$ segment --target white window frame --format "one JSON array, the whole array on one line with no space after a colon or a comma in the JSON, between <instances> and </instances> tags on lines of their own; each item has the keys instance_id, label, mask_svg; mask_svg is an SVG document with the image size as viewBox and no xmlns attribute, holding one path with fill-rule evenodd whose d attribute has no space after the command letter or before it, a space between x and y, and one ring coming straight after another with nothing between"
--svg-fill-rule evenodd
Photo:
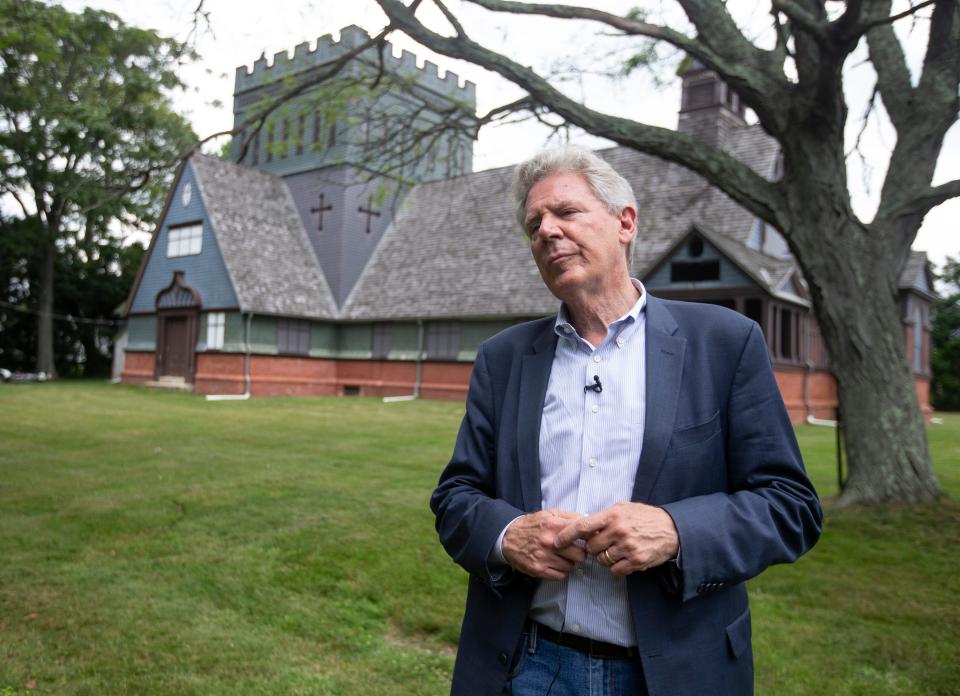
<instances>
[{"instance_id":1,"label":"white window frame","mask_svg":"<svg viewBox=\"0 0 960 696\"><path fill-rule=\"evenodd\" d=\"M203 226L200 222L168 229L167 252L167 257L171 258L194 255L199 255L202 250L202 244Z\"/></svg>"},{"instance_id":2,"label":"white window frame","mask_svg":"<svg viewBox=\"0 0 960 696\"><path fill-rule=\"evenodd\" d=\"M209 350L221 350L224 344L225 326L225 312L211 312L207 314L207 331L206 348Z\"/></svg>"}]
</instances>

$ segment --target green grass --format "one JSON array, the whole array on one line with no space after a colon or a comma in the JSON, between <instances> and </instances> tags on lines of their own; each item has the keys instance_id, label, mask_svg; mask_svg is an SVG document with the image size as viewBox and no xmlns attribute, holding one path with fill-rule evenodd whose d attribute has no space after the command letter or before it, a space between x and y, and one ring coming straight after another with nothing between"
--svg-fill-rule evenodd
<instances>
[{"instance_id":1,"label":"green grass","mask_svg":"<svg viewBox=\"0 0 960 696\"><path fill-rule=\"evenodd\" d=\"M369 399L273 399L209 403L196 396L81 382L0 387L0 694L443 694L448 688L466 581L437 543L426 501L451 448L463 406L427 401L386 405ZM960 694L960 560L960 504L946 501L923 509L828 510L826 533L815 550L796 565L772 568L751 583L758 692L765 694ZM944 426L931 426L930 439L941 482L954 496L960 492L960 414L946 414ZM823 496L836 492L832 429L804 427L799 431L809 470Z\"/></svg>"}]
</instances>

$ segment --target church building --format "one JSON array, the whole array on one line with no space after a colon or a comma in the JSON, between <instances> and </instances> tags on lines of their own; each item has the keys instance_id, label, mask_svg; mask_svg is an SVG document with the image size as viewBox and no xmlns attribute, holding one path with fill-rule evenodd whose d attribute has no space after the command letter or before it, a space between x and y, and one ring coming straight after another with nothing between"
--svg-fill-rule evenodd
<instances>
[{"instance_id":1,"label":"church building","mask_svg":"<svg viewBox=\"0 0 960 696\"><path fill-rule=\"evenodd\" d=\"M234 139L232 161L196 153L180 166L127 304L127 341L122 382L177 386L206 394L299 395L416 395L426 398L463 399L479 343L509 325L557 312L558 301L545 289L510 207L511 167L472 172L472 139L449 123L458 113L475 111L475 87L405 51L395 58L389 46L381 56L371 48L350 61L342 73L348 77L378 71L386 77L380 90L359 92L343 79L314 94L307 90L266 117L262 129ZM632 271L655 296L720 304L749 316L762 326L786 405L793 420L835 417L836 387L805 283L783 237L687 169L621 146L597 152L633 184L639 203L639 231ZM721 147L767 178L779 177L778 145L756 125L747 125L739 98L713 73L693 62L684 72L678 129ZM234 117L238 126L278 95L308 83L370 37L353 25L342 30L338 41L322 36L312 51L307 44L236 70ZM925 254L914 251L899 280L906 352L912 366L922 408L928 413L930 312L934 286ZM435 153L428 157L409 157L419 151Z\"/></svg>"}]
</instances>

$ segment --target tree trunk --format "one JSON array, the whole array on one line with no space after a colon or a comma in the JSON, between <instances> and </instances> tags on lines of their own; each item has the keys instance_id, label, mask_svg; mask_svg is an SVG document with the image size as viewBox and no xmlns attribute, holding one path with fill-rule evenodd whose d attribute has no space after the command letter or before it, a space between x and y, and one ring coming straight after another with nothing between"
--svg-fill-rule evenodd
<instances>
[{"instance_id":1,"label":"tree trunk","mask_svg":"<svg viewBox=\"0 0 960 696\"><path fill-rule=\"evenodd\" d=\"M821 330L830 356L832 370L837 380L849 473L839 500L840 504L914 503L932 500L942 493L932 467L924 423L915 388L912 371L906 357L906 342L898 296L899 265L890 253L881 248L882 235L849 221L832 236L819 235L819 242L832 248L822 250L805 273L813 294ZM826 224L822 217L830 217L835 225L837 215L820 215L819 224ZM811 226L819 223L808 219L804 224Z\"/></svg>"},{"instance_id":2,"label":"tree trunk","mask_svg":"<svg viewBox=\"0 0 960 696\"><path fill-rule=\"evenodd\" d=\"M42 240L39 251L39 288L36 368L37 372L45 372L49 378L56 378L56 369L54 359L54 325L53 321L54 301L54 281L56 250L55 245Z\"/></svg>"},{"instance_id":3,"label":"tree trunk","mask_svg":"<svg viewBox=\"0 0 960 696\"><path fill-rule=\"evenodd\" d=\"M844 314L858 325L857 334L865 339L867 348L864 354L848 341L828 341L838 386L845 432L848 461L848 476L840 501L848 504L888 502L914 503L933 499L939 495L940 489L932 467L923 418L917 398L912 372L905 357L905 343L900 311L895 299L876 293L871 297L866 294L858 303L860 311L850 308Z\"/></svg>"}]
</instances>

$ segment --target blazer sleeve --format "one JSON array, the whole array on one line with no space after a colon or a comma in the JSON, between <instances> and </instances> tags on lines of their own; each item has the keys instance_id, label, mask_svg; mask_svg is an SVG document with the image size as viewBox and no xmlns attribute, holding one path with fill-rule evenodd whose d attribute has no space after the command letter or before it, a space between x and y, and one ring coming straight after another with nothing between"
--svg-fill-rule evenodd
<instances>
[{"instance_id":1,"label":"blazer sleeve","mask_svg":"<svg viewBox=\"0 0 960 696\"><path fill-rule=\"evenodd\" d=\"M727 491L682 499L662 506L672 517L679 533L682 561L682 600L686 600L751 578L772 564L794 561L816 543L822 529L822 510L815 491L805 472L793 428L779 392L766 346L758 326L753 324L744 343L730 389L726 411L727 425L725 448Z\"/></svg>"},{"instance_id":2,"label":"blazer sleeve","mask_svg":"<svg viewBox=\"0 0 960 696\"><path fill-rule=\"evenodd\" d=\"M436 528L443 546L452 559L470 573L492 586L501 579L502 572L492 578L487 564L493 547L504 528L523 511L498 496L497 455L495 436L497 432L495 398L488 369L485 348L481 345L472 373L466 404L466 412L460 427L452 457L441 475L438 486L431 497L430 506L436 517Z\"/></svg>"}]
</instances>

